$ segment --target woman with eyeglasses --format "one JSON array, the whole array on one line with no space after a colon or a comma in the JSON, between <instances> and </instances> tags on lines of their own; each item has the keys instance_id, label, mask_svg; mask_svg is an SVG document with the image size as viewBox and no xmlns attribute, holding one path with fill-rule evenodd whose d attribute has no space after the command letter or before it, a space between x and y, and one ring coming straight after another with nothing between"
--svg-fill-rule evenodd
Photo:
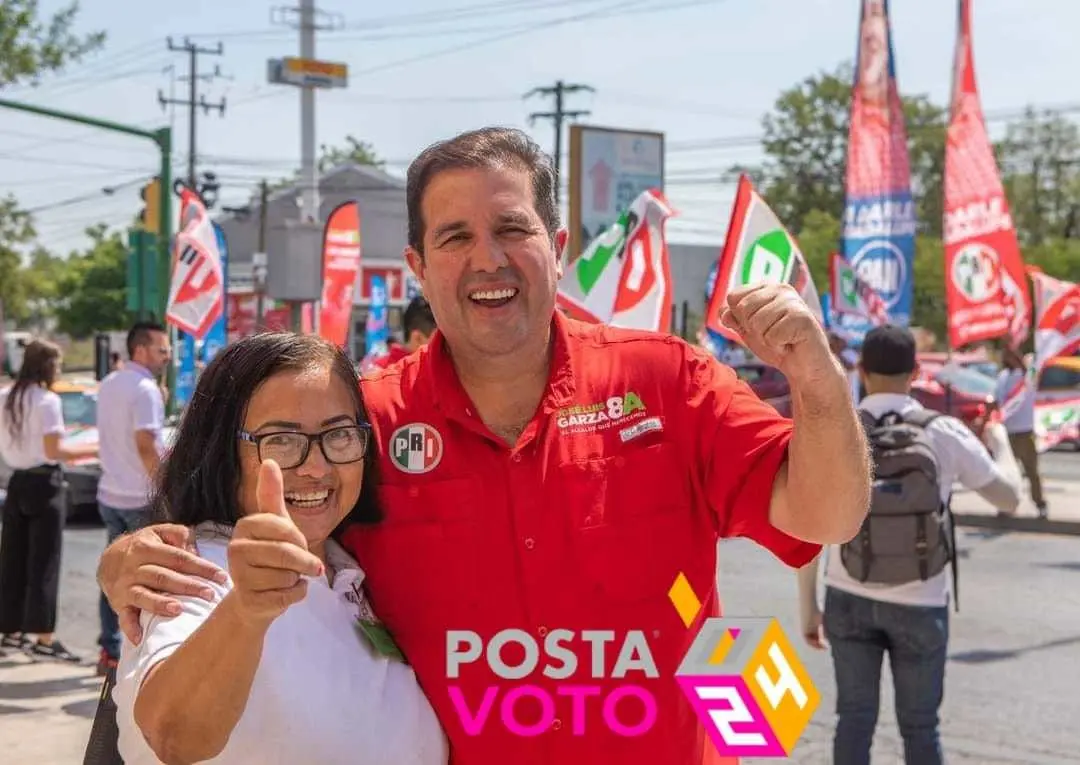
<instances>
[{"instance_id":1,"label":"woman with eyeglasses","mask_svg":"<svg viewBox=\"0 0 1080 765\"><path fill-rule=\"evenodd\" d=\"M115 691L120 754L127 765L206 762L233 765L282 763L440 765L448 759L444 735L412 672L363 595L363 570L333 539L343 522L375 523L379 518L374 502L374 449L354 366L338 348L314 336L276 333L248 337L222 350L202 373L162 470L153 505L158 514L173 522L195 528L196 553L229 572L220 582L207 581L205 593L181 598L183 606L170 618L142 614L140 644L123 643Z\"/></svg>"}]
</instances>

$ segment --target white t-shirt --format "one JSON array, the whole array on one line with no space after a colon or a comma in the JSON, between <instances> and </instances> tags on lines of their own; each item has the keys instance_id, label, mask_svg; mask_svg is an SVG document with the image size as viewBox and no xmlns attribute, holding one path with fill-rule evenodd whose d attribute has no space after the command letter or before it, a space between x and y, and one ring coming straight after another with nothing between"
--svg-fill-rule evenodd
<instances>
[{"instance_id":1,"label":"white t-shirt","mask_svg":"<svg viewBox=\"0 0 1080 765\"><path fill-rule=\"evenodd\" d=\"M97 397L97 423L99 439L99 456L102 472L98 485L97 499L100 503L116 509L131 510L145 507L150 502L151 480L139 455L135 437L136 430L154 432L159 454L164 452L163 431L165 414L162 393L149 371L135 362L129 362L124 368L112 373L101 382Z\"/></svg>"},{"instance_id":2,"label":"white t-shirt","mask_svg":"<svg viewBox=\"0 0 1080 765\"><path fill-rule=\"evenodd\" d=\"M343 549L328 540L327 561L336 572L332 587L324 577L310 578L306 598L288 609L269 628L246 707L221 754L205 762L217 765L295 765L300 762L327 765L444 765L448 759L448 744L434 713L408 664L377 654L355 624L360 613L372 614L360 587L364 573ZM231 579L225 586L209 583L215 594L215 603L182 596L183 614L173 618L142 615L144 637L138 648L124 639L114 695L118 708L119 752L127 765L160 765L134 721L133 711L137 690L152 667L169 657L203 622L232 587ZM198 554L227 570L227 538L205 525L199 529Z\"/></svg>"},{"instance_id":3,"label":"white t-shirt","mask_svg":"<svg viewBox=\"0 0 1080 765\"><path fill-rule=\"evenodd\" d=\"M1008 433L1029 433L1034 431L1035 385L1025 385L1016 408L1004 423ZM1024 370L1002 369L999 373L997 381L996 396L999 406L1004 404L1008 395L1013 388L1025 380L1026 374Z\"/></svg>"},{"instance_id":4,"label":"white t-shirt","mask_svg":"<svg viewBox=\"0 0 1080 765\"><path fill-rule=\"evenodd\" d=\"M25 390L21 399L22 422L20 435L17 440L11 435L7 411L7 401L11 388L0 392L0 457L11 469L22 470L55 463L47 458L44 447L44 436L54 434L63 436L65 429L61 401L58 395L39 386L34 386Z\"/></svg>"},{"instance_id":5,"label":"white t-shirt","mask_svg":"<svg viewBox=\"0 0 1080 765\"><path fill-rule=\"evenodd\" d=\"M977 490L986 486L1001 475L988 450L964 424L955 418L942 415L927 426L927 434L938 459L942 501L948 500L954 483L958 481L969 489ZM842 564L838 546L828 546L826 550L825 582L828 586L867 598L905 605L922 606L947 606L951 589L951 573L948 567L940 573L924 581L916 581L894 586L876 583L862 583L850 576ZM859 407L877 418L892 410L901 414L922 407L917 401L907 396L895 394L872 394L863 399Z\"/></svg>"}]
</instances>

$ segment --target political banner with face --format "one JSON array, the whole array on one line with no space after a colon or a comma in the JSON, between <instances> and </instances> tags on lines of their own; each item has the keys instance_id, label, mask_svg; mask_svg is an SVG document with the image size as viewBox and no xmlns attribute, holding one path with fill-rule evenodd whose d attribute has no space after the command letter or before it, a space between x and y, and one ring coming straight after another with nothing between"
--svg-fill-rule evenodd
<instances>
[{"instance_id":1,"label":"political banner with face","mask_svg":"<svg viewBox=\"0 0 1080 765\"><path fill-rule=\"evenodd\" d=\"M910 323L913 299L913 269L916 223L910 184L910 172L904 113L896 78L887 0L863 0L861 7L856 73L851 106L841 244L841 252L861 280L873 288L882 300L892 323L906 326ZM874 325L870 319L847 313L837 313L837 322L845 333L860 337Z\"/></svg>"},{"instance_id":2,"label":"political banner with face","mask_svg":"<svg viewBox=\"0 0 1080 765\"><path fill-rule=\"evenodd\" d=\"M985 123L975 76L969 0L960 0L951 115L946 139L944 186L944 243L948 327L950 347L957 348L984 340L1005 337L1014 348L1019 346L1030 332L1031 303L1017 236Z\"/></svg>"}]
</instances>

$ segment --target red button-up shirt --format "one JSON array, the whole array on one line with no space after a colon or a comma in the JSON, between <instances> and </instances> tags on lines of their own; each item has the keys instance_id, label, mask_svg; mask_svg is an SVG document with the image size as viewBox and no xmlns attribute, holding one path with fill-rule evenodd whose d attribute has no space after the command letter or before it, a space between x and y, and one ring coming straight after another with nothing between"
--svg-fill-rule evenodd
<instances>
[{"instance_id":1,"label":"red button-up shirt","mask_svg":"<svg viewBox=\"0 0 1080 765\"><path fill-rule=\"evenodd\" d=\"M688 764L719 762L697 717L672 677L705 617L718 615L717 540L722 537L750 537L790 566L803 566L821 549L782 534L768 522L771 487L792 435L792 425L711 357L676 338L575 322L556 313L550 379L540 407L514 447L508 447L485 426L457 377L441 334L406 362L363 381L363 390L374 429L384 521L375 526L349 528L343 540L363 566L372 603L414 668L449 737L455 765ZM448 680L447 632L471 629L485 640L506 629L522 630L540 646L540 663L526 678L507 680L495 675L483 655ZM631 682L652 692L658 709L655 723L642 736L617 735L604 724L603 701L611 690ZM622 679L610 677L626 634L640 630L658 667L658 679L631 669ZM562 660L544 653L545 636L556 629L574 631L569 646L578 658L577 670L564 680L545 677L544 666L562 667ZM688 630L667 594L682 571L704 605ZM508 710L521 726L547 722L536 736L515 734L503 721L505 695L528 684L554 700L547 714L532 691L517 699ZM584 630L613 631L595 680L593 646L579 638ZM493 701L484 725L464 725L452 698L456 693L476 716L487 693ZM628 726L643 720L641 701L626 697L616 707L617 718ZM570 685L598 686L600 696L585 696L583 715L566 693ZM511 643L500 655L512 667L522 663L524 649Z\"/></svg>"}]
</instances>

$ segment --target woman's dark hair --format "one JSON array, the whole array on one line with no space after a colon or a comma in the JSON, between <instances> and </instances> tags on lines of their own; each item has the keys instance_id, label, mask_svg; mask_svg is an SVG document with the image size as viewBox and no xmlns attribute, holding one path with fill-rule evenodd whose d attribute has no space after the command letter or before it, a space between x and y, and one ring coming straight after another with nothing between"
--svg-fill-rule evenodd
<instances>
[{"instance_id":1,"label":"woman's dark hair","mask_svg":"<svg viewBox=\"0 0 1080 765\"><path fill-rule=\"evenodd\" d=\"M202 373L181 421L171 450L163 462L152 501L154 513L158 519L189 526L209 521L231 526L240 519L239 492L241 473L238 432L242 430L249 403L259 385L278 373L328 367L346 384L354 400L354 410L361 421L368 422L356 369L340 348L316 336L290 333L263 333L241 339L220 351ZM365 459L362 490L358 502L343 522L373 523L380 520L375 493L377 453L375 439L371 437Z\"/></svg>"},{"instance_id":2,"label":"woman's dark hair","mask_svg":"<svg viewBox=\"0 0 1080 765\"><path fill-rule=\"evenodd\" d=\"M23 361L5 403L7 423L12 438L17 441L21 438L26 415L24 401L27 391L34 387L52 388L59 373L61 352L58 346L43 340L33 340L23 345Z\"/></svg>"}]
</instances>

